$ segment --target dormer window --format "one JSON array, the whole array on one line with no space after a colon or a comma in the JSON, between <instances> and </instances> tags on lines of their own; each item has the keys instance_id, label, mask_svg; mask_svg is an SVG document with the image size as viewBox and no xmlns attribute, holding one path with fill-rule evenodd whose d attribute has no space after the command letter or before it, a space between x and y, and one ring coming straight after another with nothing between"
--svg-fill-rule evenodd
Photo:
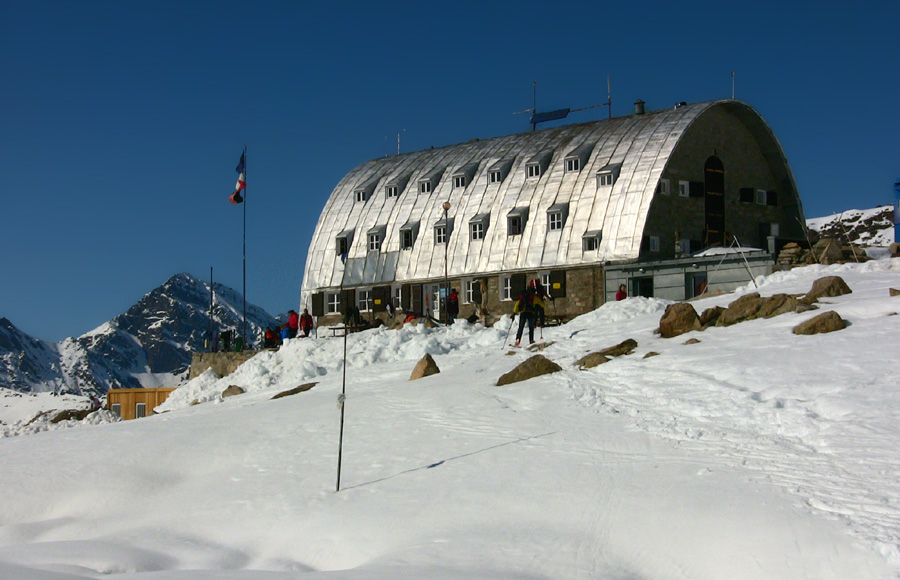
<instances>
[{"instance_id":1,"label":"dormer window","mask_svg":"<svg viewBox=\"0 0 900 580\"><path fill-rule=\"evenodd\" d=\"M449 236L452 231L453 225L453 217L446 220L442 219L435 223L434 229L435 235L435 244L440 245L448 243Z\"/></svg>"},{"instance_id":2,"label":"dormer window","mask_svg":"<svg viewBox=\"0 0 900 580\"><path fill-rule=\"evenodd\" d=\"M495 163L488 168L488 180L490 184L497 184L502 182L508 174L511 168L513 161L512 159L505 159Z\"/></svg>"},{"instance_id":3,"label":"dormer window","mask_svg":"<svg viewBox=\"0 0 900 580\"><path fill-rule=\"evenodd\" d=\"M558 231L563 229L568 212L568 206L567 202L562 204L556 204L550 207L547 212L548 220L548 231Z\"/></svg>"},{"instance_id":4,"label":"dormer window","mask_svg":"<svg viewBox=\"0 0 900 580\"><path fill-rule=\"evenodd\" d=\"M665 195L669 195L671 191L670 188L670 181L667 179L661 179L658 184L657 193Z\"/></svg>"},{"instance_id":5,"label":"dormer window","mask_svg":"<svg viewBox=\"0 0 900 580\"><path fill-rule=\"evenodd\" d=\"M421 194L429 194L435 191L444 172L444 167L433 170L433 171L425 176L418 179L418 192Z\"/></svg>"},{"instance_id":6,"label":"dormer window","mask_svg":"<svg viewBox=\"0 0 900 580\"><path fill-rule=\"evenodd\" d=\"M401 174L389 180L385 185L384 191L386 199L397 198L404 191L409 180L409 174Z\"/></svg>"},{"instance_id":7,"label":"dormer window","mask_svg":"<svg viewBox=\"0 0 900 580\"><path fill-rule=\"evenodd\" d=\"M410 222L400 227L400 245L402 250L408 250L412 249L418 232L418 222Z\"/></svg>"},{"instance_id":8,"label":"dormer window","mask_svg":"<svg viewBox=\"0 0 900 580\"><path fill-rule=\"evenodd\" d=\"M385 187L385 195L388 199L393 198L399 197L399 187L396 185L389 185Z\"/></svg>"},{"instance_id":9,"label":"dormer window","mask_svg":"<svg viewBox=\"0 0 900 580\"><path fill-rule=\"evenodd\" d=\"M371 180L356 187L353 191L356 202L366 202L374 191L377 184L377 179L371 179Z\"/></svg>"},{"instance_id":10,"label":"dormer window","mask_svg":"<svg viewBox=\"0 0 900 580\"><path fill-rule=\"evenodd\" d=\"M475 175L478 169L478 163L472 162L474 163L468 163L457 170L452 174L453 180L453 188L463 188L472 183Z\"/></svg>"},{"instance_id":11,"label":"dormer window","mask_svg":"<svg viewBox=\"0 0 900 580\"><path fill-rule=\"evenodd\" d=\"M527 206L520 208L515 208L507 214L507 230L508 236L515 236L523 234L525 224L527 220L528 210Z\"/></svg>"},{"instance_id":12,"label":"dormer window","mask_svg":"<svg viewBox=\"0 0 900 580\"><path fill-rule=\"evenodd\" d=\"M489 214L482 214L477 216L476 216L469 221L470 229L470 239L475 241L484 239L486 231L488 227L489 218Z\"/></svg>"},{"instance_id":13,"label":"dormer window","mask_svg":"<svg viewBox=\"0 0 900 580\"><path fill-rule=\"evenodd\" d=\"M585 232L582 237L582 241L583 251L596 251L599 247L602 237L602 230L594 230Z\"/></svg>"},{"instance_id":14,"label":"dormer window","mask_svg":"<svg viewBox=\"0 0 900 580\"><path fill-rule=\"evenodd\" d=\"M386 226L377 226L367 231L367 247L370 252L379 251L385 236Z\"/></svg>"},{"instance_id":15,"label":"dormer window","mask_svg":"<svg viewBox=\"0 0 900 580\"><path fill-rule=\"evenodd\" d=\"M359 189L361 190L356 190L356 201L359 202L365 202L367 199L367 193L365 190Z\"/></svg>"},{"instance_id":16,"label":"dormer window","mask_svg":"<svg viewBox=\"0 0 900 580\"><path fill-rule=\"evenodd\" d=\"M565 173L578 173L586 164L594 147L595 143L585 143L573 150L564 157L564 165Z\"/></svg>"},{"instance_id":17,"label":"dormer window","mask_svg":"<svg viewBox=\"0 0 900 580\"><path fill-rule=\"evenodd\" d=\"M466 186L466 176L464 175L458 175L454 177L454 188L465 188Z\"/></svg>"},{"instance_id":18,"label":"dormer window","mask_svg":"<svg viewBox=\"0 0 900 580\"><path fill-rule=\"evenodd\" d=\"M690 181L679 181L679 195L683 197L690 197Z\"/></svg>"},{"instance_id":19,"label":"dormer window","mask_svg":"<svg viewBox=\"0 0 900 580\"><path fill-rule=\"evenodd\" d=\"M527 161L526 168L528 178L538 178L544 174L547 167L552 156L552 151L546 151L538 154Z\"/></svg>"},{"instance_id":20,"label":"dormer window","mask_svg":"<svg viewBox=\"0 0 900 580\"><path fill-rule=\"evenodd\" d=\"M353 239L354 230L347 230L340 233L336 238L336 256L345 256L349 253L349 249Z\"/></svg>"},{"instance_id":21,"label":"dormer window","mask_svg":"<svg viewBox=\"0 0 900 580\"><path fill-rule=\"evenodd\" d=\"M610 164L600 169L597 173L597 179L598 187L612 186L617 179L622 165L620 164Z\"/></svg>"}]
</instances>

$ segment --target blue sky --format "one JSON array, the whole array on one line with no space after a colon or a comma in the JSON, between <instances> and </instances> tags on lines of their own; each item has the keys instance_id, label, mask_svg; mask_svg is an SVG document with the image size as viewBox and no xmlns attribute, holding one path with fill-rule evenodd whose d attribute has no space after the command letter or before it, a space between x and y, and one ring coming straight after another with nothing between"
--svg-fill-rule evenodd
<instances>
[{"instance_id":1,"label":"blue sky","mask_svg":"<svg viewBox=\"0 0 900 580\"><path fill-rule=\"evenodd\" d=\"M640 3L438 2L344 3L192 1L123 2L5 1L0 29L0 161L4 190L0 237L0 315L35 337L53 341L87 332L120 313L173 274L184 271L206 280L213 266L215 279L241 291L242 209L226 202L236 180L234 169L245 142L248 148L247 299L276 314L297 306L305 256L318 216L336 183L357 164L396 152L398 131L403 152L528 131L527 115L511 114L532 106L532 82L537 82L537 109L578 108L606 102L606 75L612 78L613 115L628 115L639 97L650 110L732 96L731 71L736 71L735 97L753 106L773 128L794 172L807 217L892 203L892 185L900 173L900 49L896 36L900 2L646 2ZM607 116L603 108L572 114L566 122L586 122Z\"/></svg>"}]
</instances>

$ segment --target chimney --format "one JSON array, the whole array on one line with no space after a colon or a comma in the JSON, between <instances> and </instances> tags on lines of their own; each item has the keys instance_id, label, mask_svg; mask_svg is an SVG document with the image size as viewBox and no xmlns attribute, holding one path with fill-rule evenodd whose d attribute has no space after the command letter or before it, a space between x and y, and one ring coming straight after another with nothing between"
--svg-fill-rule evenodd
<instances>
[{"instance_id":1,"label":"chimney","mask_svg":"<svg viewBox=\"0 0 900 580\"><path fill-rule=\"evenodd\" d=\"M645 102L639 99L634 103L635 107L635 115L643 115L645 112Z\"/></svg>"}]
</instances>

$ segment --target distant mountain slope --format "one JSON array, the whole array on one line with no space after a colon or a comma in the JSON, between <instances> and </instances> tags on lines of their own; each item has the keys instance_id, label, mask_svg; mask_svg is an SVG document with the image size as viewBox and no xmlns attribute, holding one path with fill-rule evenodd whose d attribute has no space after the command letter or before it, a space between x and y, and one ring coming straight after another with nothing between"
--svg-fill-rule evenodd
<instances>
[{"instance_id":1,"label":"distant mountain slope","mask_svg":"<svg viewBox=\"0 0 900 580\"><path fill-rule=\"evenodd\" d=\"M191 351L202 350L210 328L209 313L210 285L187 274L178 274L147 294L126 312L78 338L68 338L54 345L24 334L5 318L0 320L0 387L23 391L44 391L103 394L110 388L130 388L176 386L189 366ZM242 296L227 286L215 284L215 317L218 329L233 328L242 330ZM264 309L247 304L247 323L252 345L257 343L265 327L278 324Z\"/></svg>"},{"instance_id":2,"label":"distant mountain slope","mask_svg":"<svg viewBox=\"0 0 900 580\"><path fill-rule=\"evenodd\" d=\"M821 238L835 238L843 241L856 243L863 246L878 247L887 246L894 242L893 219L893 206L888 205L865 210L847 210L841 213L818 218L807 219L807 226Z\"/></svg>"}]
</instances>

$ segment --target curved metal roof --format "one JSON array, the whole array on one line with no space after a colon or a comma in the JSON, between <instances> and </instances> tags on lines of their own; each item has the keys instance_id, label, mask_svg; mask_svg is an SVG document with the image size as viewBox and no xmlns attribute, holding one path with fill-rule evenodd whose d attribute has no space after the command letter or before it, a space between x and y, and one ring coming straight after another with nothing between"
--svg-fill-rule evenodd
<instances>
[{"instance_id":1,"label":"curved metal roof","mask_svg":"<svg viewBox=\"0 0 900 580\"><path fill-rule=\"evenodd\" d=\"M752 108L742 103L728 100L695 104L638 115L489 139L378 159L361 164L346 175L333 191L318 221L308 254L303 282L303 294L320 289L443 278L445 250L451 276L541 269L638 258L647 214L659 180L671 154L692 122L711 107L725 107L767 142L767 155L787 164L772 131ZM451 229L449 245L435 244L434 225L444 220L443 202L448 201ZM421 224L412 249L401 249L400 228L415 221ZM548 208L569 205L562 229L548 230ZM490 215L483 239L472 240L467 227L472 217ZM351 229L356 232L344 264L336 250L336 238ZM507 235L507 218L519 210L525 221L521 235ZM584 251L582 239L586 232L603 231L597 250ZM366 233L385 227L379 251L370 251ZM617 173L614 185L602 185L597 173ZM397 197L387 197L386 186L400 184ZM364 201L356 201L360 187L372 192ZM528 177L537 168L541 175ZM463 185L453 177L464 176ZM577 160L577 171L569 162Z\"/></svg>"}]
</instances>

